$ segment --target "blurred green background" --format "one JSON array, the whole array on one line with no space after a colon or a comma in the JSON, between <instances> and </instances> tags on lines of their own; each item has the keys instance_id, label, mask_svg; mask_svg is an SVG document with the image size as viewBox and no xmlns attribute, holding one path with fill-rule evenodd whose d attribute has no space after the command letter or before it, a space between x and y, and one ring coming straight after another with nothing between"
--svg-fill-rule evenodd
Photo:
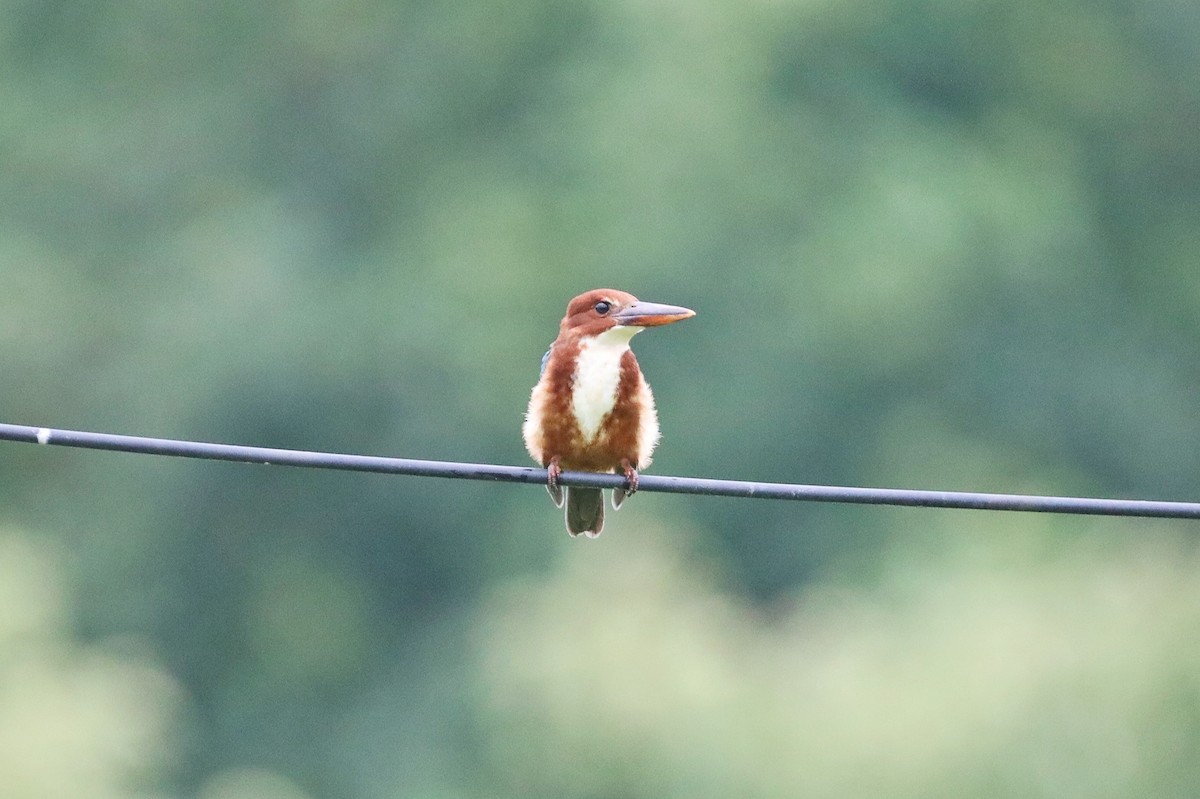
<instances>
[{"instance_id":1,"label":"blurred green background","mask_svg":"<svg viewBox=\"0 0 1200 799\"><path fill-rule=\"evenodd\" d=\"M814 483L1193 499L1200 466L1200 7L1190 0L1020 0L466 2L91 2L9 0L0 14L0 422L407 457L527 464L518 429L539 360L571 295L600 285L698 309L697 319L637 338L635 347L658 396L664 434L654 473ZM1195 524L786 503L642 494L614 516L599 541L571 541L541 488L237 465L0 444L0 795L17 799L429 797L1191 797L1200 793L1200 530Z\"/></svg>"}]
</instances>

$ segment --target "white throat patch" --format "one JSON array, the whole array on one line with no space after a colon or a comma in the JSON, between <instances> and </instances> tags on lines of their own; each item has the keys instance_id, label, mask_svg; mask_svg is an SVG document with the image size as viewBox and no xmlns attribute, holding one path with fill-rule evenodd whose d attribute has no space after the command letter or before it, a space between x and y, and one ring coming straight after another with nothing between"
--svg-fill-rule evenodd
<instances>
[{"instance_id":1,"label":"white throat patch","mask_svg":"<svg viewBox=\"0 0 1200 799\"><path fill-rule=\"evenodd\" d=\"M572 409L585 441L590 442L596 438L602 422L615 405L621 372L621 357L629 348L629 340L643 328L634 326L618 326L581 342L572 388Z\"/></svg>"}]
</instances>

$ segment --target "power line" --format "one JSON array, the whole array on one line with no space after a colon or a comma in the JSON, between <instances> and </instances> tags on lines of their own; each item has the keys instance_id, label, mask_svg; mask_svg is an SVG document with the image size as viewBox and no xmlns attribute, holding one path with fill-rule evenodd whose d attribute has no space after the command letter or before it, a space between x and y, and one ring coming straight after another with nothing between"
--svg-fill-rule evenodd
<instances>
[{"instance_id":1,"label":"power line","mask_svg":"<svg viewBox=\"0 0 1200 799\"><path fill-rule=\"evenodd\" d=\"M788 500L925 507L1167 518L1200 518L1200 503L1127 499L1042 496L969 492L809 485L651 475L640 476L640 491ZM548 472L540 468L410 459L257 447L32 427L0 423L0 440L132 453L312 468L545 485ZM614 489L625 485L623 476L581 472L563 472L560 481L563 485Z\"/></svg>"}]
</instances>

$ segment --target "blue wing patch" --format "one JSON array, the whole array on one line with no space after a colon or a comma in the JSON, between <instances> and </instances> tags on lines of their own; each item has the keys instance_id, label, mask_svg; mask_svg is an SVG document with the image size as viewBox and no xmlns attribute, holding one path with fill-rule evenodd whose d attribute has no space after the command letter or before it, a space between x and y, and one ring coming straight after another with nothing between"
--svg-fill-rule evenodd
<instances>
[{"instance_id":1,"label":"blue wing patch","mask_svg":"<svg viewBox=\"0 0 1200 799\"><path fill-rule=\"evenodd\" d=\"M544 374L552 351L548 349L541 359L541 364L540 368L539 377Z\"/></svg>"}]
</instances>

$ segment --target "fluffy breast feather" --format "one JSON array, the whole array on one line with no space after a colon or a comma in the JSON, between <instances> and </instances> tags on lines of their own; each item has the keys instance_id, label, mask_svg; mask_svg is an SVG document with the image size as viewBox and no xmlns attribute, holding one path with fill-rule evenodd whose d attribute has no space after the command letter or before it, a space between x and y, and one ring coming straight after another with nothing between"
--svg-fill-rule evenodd
<instances>
[{"instance_id":1,"label":"fluffy breast feather","mask_svg":"<svg viewBox=\"0 0 1200 799\"><path fill-rule=\"evenodd\" d=\"M612 411L616 403L622 376L622 356L628 351L628 344L637 329L618 327L581 342L572 383L572 409L585 442L595 442L605 419Z\"/></svg>"},{"instance_id":2,"label":"fluffy breast feather","mask_svg":"<svg viewBox=\"0 0 1200 799\"><path fill-rule=\"evenodd\" d=\"M638 328L615 328L591 339L556 342L540 380L533 390L523 430L526 446L534 460L545 465L557 455L564 467L592 471L619 470L622 459L627 459L639 469L647 466L660 434L653 396L627 343Z\"/></svg>"}]
</instances>

